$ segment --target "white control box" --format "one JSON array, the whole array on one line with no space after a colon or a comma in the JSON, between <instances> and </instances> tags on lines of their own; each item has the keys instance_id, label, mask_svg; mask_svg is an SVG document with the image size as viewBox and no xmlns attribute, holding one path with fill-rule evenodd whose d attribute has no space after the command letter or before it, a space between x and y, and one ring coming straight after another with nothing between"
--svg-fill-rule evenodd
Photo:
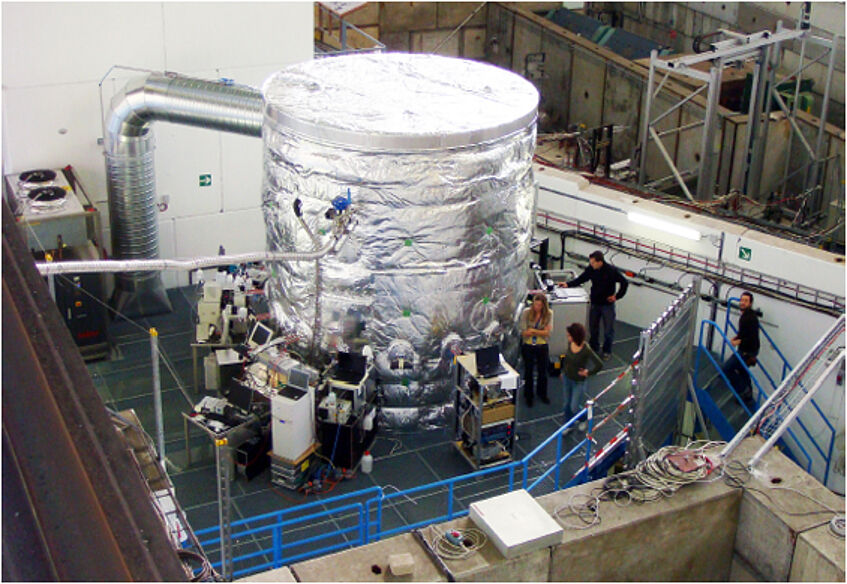
<instances>
[{"instance_id":1,"label":"white control box","mask_svg":"<svg viewBox=\"0 0 847 584\"><path fill-rule=\"evenodd\" d=\"M545 511L526 490L522 489L470 504L469 518L487 535L504 557L511 558L542 548L558 545L562 540L563 529L556 520Z\"/></svg>"},{"instance_id":2,"label":"white control box","mask_svg":"<svg viewBox=\"0 0 847 584\"><path fill-rule=\"evenodd\" d=\"M296 460L314 443L315 439L313 413L313 393L311 389L304 391L294 387L286 386L271 396L272 432L273 454L279 457L292 461Z\"/></svg>"}]
</instances>

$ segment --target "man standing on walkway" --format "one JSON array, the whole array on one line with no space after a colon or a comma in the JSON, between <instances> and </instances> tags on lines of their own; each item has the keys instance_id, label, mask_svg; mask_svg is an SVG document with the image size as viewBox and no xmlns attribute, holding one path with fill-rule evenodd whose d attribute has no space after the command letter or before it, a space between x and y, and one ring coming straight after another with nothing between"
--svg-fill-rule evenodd
<instances>
[{"instance_id":1,"label":"man standing on walkway","mask_svg":"<svg viewBox=\"0 0 847 584\"><path fill-rule=\"evenodd\" d=\"M603 334L602 357L605 361L610 358L614 339L615 302L624 296L628 287L628 281L615 267L605 262L603 254L599 249L589 255L589 265L580 276L566 283L559 283L559 286L566 287L578 286L590 280L592 284L590 294L589 329L590 339L589 344L595 353L600 353L600 339L599 332L601 320L603 324ZM616 292L616 284L620 284L619 288Z\"/></svg>"},{"instance_id":2,"label":"man standing on walkway","mask_svg":"<svg viewBox=\"0 0 847 584\"><path fill-rule=\"evenodd\" d=\"M753 294L745 291L740 295L739 306L741 313L739 319L737 335L730 341L748 367L755 365L760 348L759 329L758 317L752 308L753 302ZM753 400L751 380L747 370L739 361L736 355L732 354L721 368L732 386L742 399L752 413L755 408L755 401Z\"/></svg>"}]
</instances>

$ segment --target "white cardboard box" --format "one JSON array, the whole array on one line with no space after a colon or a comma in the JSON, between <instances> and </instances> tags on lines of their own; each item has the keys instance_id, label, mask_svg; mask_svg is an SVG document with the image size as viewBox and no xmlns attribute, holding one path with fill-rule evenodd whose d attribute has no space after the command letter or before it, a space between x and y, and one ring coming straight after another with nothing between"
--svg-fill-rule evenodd
<instances>
[{"instance_id":1,"label":"white cardboard box","mask_svg":"<svg viewBox=\"0 0 847 584\"><path fill-rule=\"evenodd\" d=\"M491 540L504 557L511 558L542 548L556 545L561 542L563 528L535 500L526 490L522 489L470 504L469 517Z\"/></svg>"}]
</instances>

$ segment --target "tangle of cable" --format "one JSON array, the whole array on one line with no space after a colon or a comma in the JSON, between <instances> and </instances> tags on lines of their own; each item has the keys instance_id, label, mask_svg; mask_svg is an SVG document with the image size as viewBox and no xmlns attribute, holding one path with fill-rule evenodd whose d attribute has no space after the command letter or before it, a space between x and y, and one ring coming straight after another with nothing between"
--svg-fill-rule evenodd
<instances>
[{"instance_id":1,"label":"tangle of cable","mask_svg":"<svg viewBox=\"0 0 847 584\"><path fill-rule=\"evenodd\" d=\"M456 560L467 558L485 545L487 538L483 532L474 528L452 530L449 532L440 532L432 525L428 527L435 533L435 537L429 544L431 548L441 559ZM456 543L448 539L448 533L450 533Z\"/></svg>"}]
</instances>

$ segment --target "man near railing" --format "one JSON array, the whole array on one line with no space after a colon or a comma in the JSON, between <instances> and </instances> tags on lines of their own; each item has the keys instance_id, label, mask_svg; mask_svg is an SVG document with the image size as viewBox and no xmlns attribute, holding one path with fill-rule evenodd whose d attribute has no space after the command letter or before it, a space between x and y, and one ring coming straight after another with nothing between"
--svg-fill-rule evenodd
<instances>
[{"instance_id":1,"label":"man near railing","mask_svg":"<svg viewBox=\"0 0 847 584\"><path fill-rule=\"evenodd\" d=\"M748 367L755 366L760 347L758 318L753 309L753 295L746 291L740 295L739 306L741 313L738 325L738 333L730 341ZM755 402L753 398L751 380L749 374L733 352L722 368L730 384L740 396L750 411L755 410Z\"/></svg>"}]
</instances>

